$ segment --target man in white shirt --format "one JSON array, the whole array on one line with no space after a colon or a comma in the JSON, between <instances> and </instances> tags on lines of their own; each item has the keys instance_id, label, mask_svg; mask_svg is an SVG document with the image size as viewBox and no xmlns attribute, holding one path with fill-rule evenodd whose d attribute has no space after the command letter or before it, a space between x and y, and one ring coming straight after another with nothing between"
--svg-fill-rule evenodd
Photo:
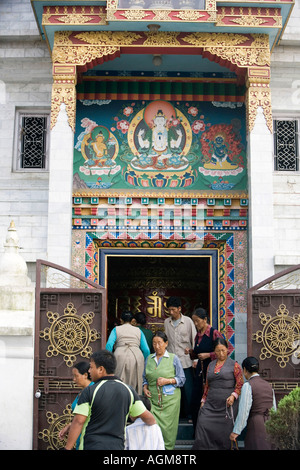
<instances>
[{"instance_id":1,"label":"man in white shirt","mask_svg":"<svg viewBox=\"0 0 300 470\"><path fill-rule=\"evenodd\" d=\"M265 424L270 410L273 404L273 409L276 410L276 403L274 391L269 383L260 377L258 373L259 367L258 361L255 357L251 356L243 360L242 366L244 375L247 380L242 387L239 402L238 414L235 421L233 430L230 436L230 440L234 442L247 425L247 430L244 443L245 445L245 450L271 450L271 446L267 439Z\"/></svg>"},{"instance_id":2,"label":"man in white shirt","mask_svg":"<svg viewBox=\"0 0 300 470\"><path fill-rule=\"evenodd\" d=\"M130 415L130 418L133 423L127 426L126 429L125 450L165 450L164 440L163 437L162 432L158 424L155 424L151 426L147 426L140 418L135 418ZM151 409L151 404L150 400L146 397L141 395L140 399L144 404L147 410L150 411Z\"/></svg>"},{"instance_id":3,"label":"man in white shirt","mask_svg":"<svg viewBox=\"0 0 300 470\"><path fill-rule=\"evenodd\" d=\"M194 349L194 343L197 332L194 323L191 318L182 314L181 309L181 299L177 297L169 297L166 303L170 317L164 321L164 326L165 332L168 338L168 351L177 355L182 365L186 377L186 381L182 389L182 400L184 407L185 416L191 419L191 398L193 383L193 373L192 362L190 356L185 354L185 348Z\"/></svg>"}]
</instances>

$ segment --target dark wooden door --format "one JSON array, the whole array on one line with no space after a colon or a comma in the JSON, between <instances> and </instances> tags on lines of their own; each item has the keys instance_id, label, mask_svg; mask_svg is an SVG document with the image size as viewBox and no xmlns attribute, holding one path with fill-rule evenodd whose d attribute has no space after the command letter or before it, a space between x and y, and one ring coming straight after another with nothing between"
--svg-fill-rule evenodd
<instances>
[{"instance_id":1,"label":"dark wooden door","mask_svg":"<svg viewBox=\"0 0 300 470\"><path fill-rule=\"evenodd\" d=\"M167 299L171 296L177 296L181 298L183 315L191 315L195 307L200 305L210 313L211 309L210 288L211 283L210 268L211 261L209 257L161 256L150 256L110 256L107 263L108 269L107 282L108 312L109 328L112 329L119 319L122 311L128 309L134 314L142 312L146 315L147 325L153 332L163 328L164 321L168 316L168 310L166 306Z\"/></svg>"},{"instance_id":2,"label":"dark wooden door","mask_svg":"<svg viewBox=\"0 0 300 470\"><path fill-rule=\"evenodd\" d=\"M105 347L106 339L106 294L104 288L67 269L38 259L37 266L36 298L35 356L34 367L34 425L33 448L40 450L55 450L64 446L64 442L60 441L58 435L60 430L72 419L71 404L80 390L74 384L72 378L72 367L79 361L89 361L92 352ZM53 279L58 286L53 287Z\"/></svg>"}]
</instances>

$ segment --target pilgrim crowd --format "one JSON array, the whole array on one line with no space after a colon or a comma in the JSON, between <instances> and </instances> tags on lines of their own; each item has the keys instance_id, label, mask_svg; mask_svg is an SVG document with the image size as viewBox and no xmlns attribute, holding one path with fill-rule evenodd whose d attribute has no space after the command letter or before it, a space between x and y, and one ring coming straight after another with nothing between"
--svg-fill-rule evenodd
<instances>
[{"instance_id":1,"label":"pilgrim crowd","mask_svg":"<svg viewBox=\"0 0 300 470\"><path fill-rule=\"evenodd\" d=\"M179 420L182 417L193 425L194 435L192 450L228 450L237 448L237 439L245 428L244 449L267 450L271 448L266 435L265 424L270 410L275 404L273 391L269 383L259 376L259 363L255 357L246 357L241 365L230 357L227 342L219 331L211 326L206 309L196 308L190 317L182 314L180 297L169 297L167 301L168 316L163 325L163 329L154 333L146 327L146 316L141 312L135 316L129 311L122 312L121 323L111 330L105 349L93 353L89 362L78 363L73 368L73 381L82 389L72 404L73 420L61 430L59 436L66 450L174 450L176 442Z\"/></svg>"}]
</instances>

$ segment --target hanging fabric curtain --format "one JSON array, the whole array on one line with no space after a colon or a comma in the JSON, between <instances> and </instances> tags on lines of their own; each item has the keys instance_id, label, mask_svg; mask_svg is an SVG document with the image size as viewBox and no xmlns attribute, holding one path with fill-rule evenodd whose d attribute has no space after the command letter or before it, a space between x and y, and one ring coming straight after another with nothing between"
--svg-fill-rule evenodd
<instances>
[{"instance_id":1,"label":"hanging fabric curtain","mask_svg":"<svg viewBox=\"0 0 300 470\"><path fill-rule=\"evenodd\" d=\"M183 82L175 81L129 81L125 80L119 81L101 80L103 81L83 81L77 85L77 99L82 100L152 100L161 99L171 101L219 101L240 102L244 102L245 86L238 86L234 83L230 82L192 82L187 81Z\"/></svg>"}]
</instances>

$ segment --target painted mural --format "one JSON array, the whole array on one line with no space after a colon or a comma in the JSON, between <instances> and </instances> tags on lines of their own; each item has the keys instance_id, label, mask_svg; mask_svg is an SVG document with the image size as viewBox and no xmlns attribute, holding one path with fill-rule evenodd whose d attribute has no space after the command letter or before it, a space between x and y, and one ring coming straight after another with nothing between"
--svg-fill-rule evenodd
<instances>
[{"instance_id":1,"label":"painted mural","mask_svg":"<svg viewBox=\"0 0 300 470\"><path fill-rule=\"evenodd\" d=\"M181 192L185 190L208 191L245 191L247 187L245 114L244 103L214 102L192 102L180 101L172 102L160 100L148 101L81 100L77 103L75 143L74 148L74 189L87 188L95 191L127 189L129 194L131 189L149 190L162 189L167 193L172 190Z\"/></svg>"}]
</instances>

